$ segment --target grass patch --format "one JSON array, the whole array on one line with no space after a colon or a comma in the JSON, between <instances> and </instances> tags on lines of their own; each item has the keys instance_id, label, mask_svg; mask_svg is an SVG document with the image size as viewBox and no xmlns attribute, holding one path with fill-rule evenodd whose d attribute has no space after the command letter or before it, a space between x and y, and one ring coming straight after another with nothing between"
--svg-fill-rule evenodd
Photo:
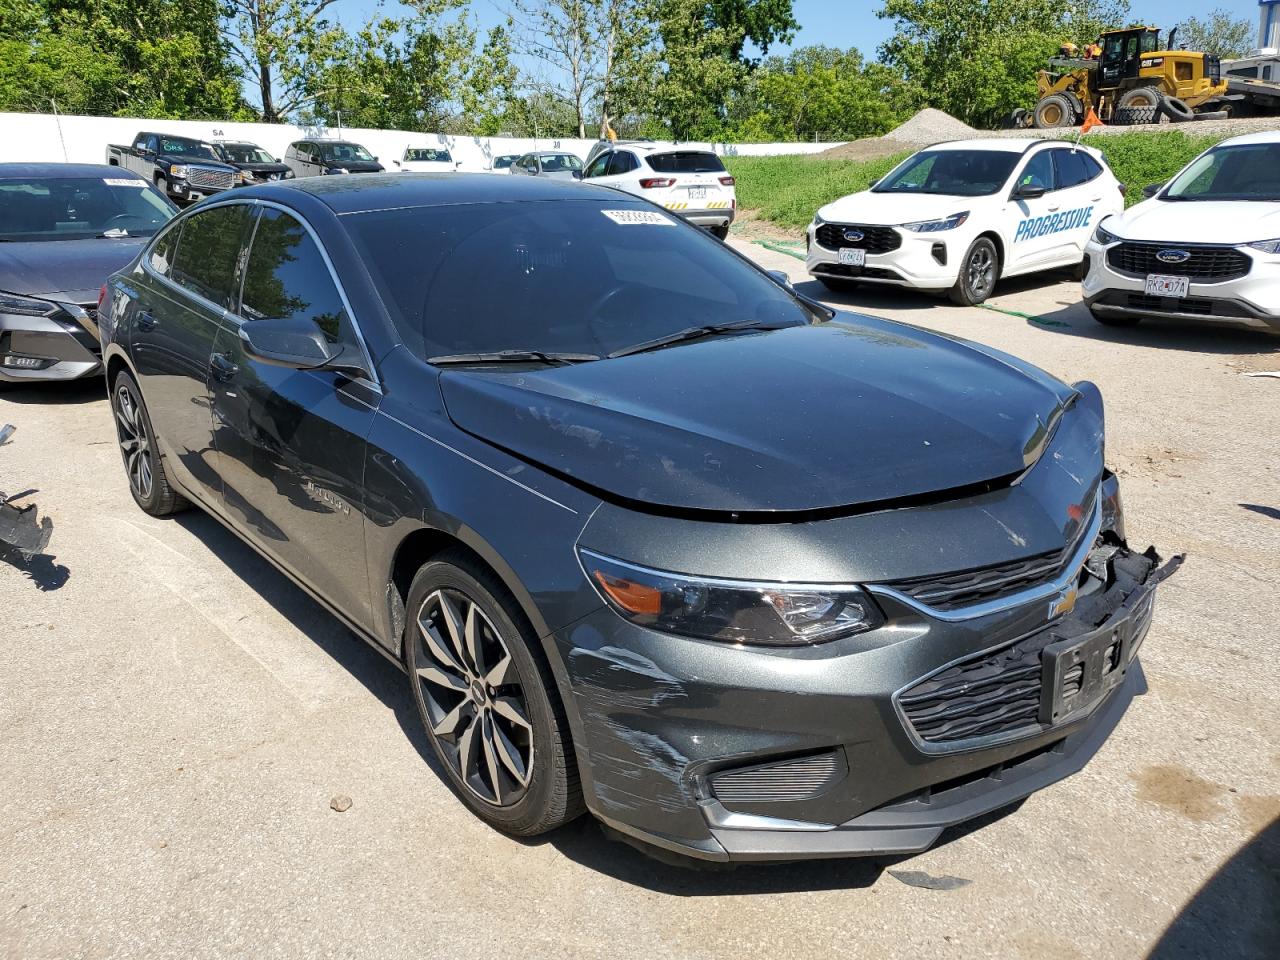
<instances>
[{"instance_id":1,"label":"grass patch","mask_svg":"<svg viewBox=\"0 0 1280 960\"><path fill-rule=\"evenodd\" d=\"M865 190L871 181L880 178L912 151L870 160L831 159L799 155L725 158L726 165L735 178L739 207L759 211L761 217L788 229L807 226L818 208L842 196ZM1084 142L1104 153L1117 178L1129 187L1126 202L1131 205L1142 200L1141 189L1148 184L1167 181L1197 154L1226 137L1222 136L1190 136L1181 131L1154 133L1133 133L1088 136Z\"/></svg>"}]
</instances>

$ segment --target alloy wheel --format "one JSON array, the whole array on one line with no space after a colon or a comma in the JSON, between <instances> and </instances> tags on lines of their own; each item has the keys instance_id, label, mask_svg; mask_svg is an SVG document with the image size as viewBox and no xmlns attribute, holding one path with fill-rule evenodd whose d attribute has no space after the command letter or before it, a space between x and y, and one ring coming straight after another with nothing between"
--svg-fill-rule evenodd
<instances>
[{"instance_id":1,"label":"alloy wheel","mask_svg":"<svg viewBox=\"0 0 1280 960\"><path fill-rule=\"evenodd\" d=\"M527 790L533 766L533 730L521 678L505 641L481 608L466 596L452 589L438 589L427 595L417 613L413 665L427 710L429 729L467 790L488 805L507 806L518 802Z\"/></svg>"},{"instance_id":2,"label":"alloy wheel","mask_svg":"<svg viewBox=\"0 0 1280 960\"><path fill-rule=\"evenodd\" d=\"M131 485L135 493L143 500L151 499L154 485L154 474L151 448L143 422L139 402L127 385L122 383L117 388L115 396L115 413L119 443Z\"/></svg>"},{"instance_id":3,"label":"alloy wheel","mask_svg":"<svg viewBox=\"0 0 1280 960\"><path fill-rule=\"evenodd\" d=\"M980 300L985 298L990 292L994 285L995 259L990 250L980 246L970 258L967 267L967 279L968 285L975 298Z\"/></svg>"}]
</instances>

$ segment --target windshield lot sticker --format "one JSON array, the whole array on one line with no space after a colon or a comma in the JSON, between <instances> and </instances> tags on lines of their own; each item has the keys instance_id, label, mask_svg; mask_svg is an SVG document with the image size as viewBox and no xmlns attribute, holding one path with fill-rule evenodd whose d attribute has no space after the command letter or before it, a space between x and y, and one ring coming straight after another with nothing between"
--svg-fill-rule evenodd
<instances>
[{"instance_id":1,"label":"windshield lot sticker","mask_svg":"<svg viewBox=\"0 0 1280 960\"><path fill-rule=\"evenodd\" d=\"M141 179L127 178L103 178L103 182L109 186L142 187L148 186L147 182Z\"/></svg>"},{"instance_id":2,"label":"windshield lot sticker","mask_svg":"<svg viewBox=\"0 0 1280 960\"><path fill-rule=\"evenodd\" d=\"M1066 211L1043 217L1023 219L1019 223L1016 231L1015 242L1032 239L1049 234L1089 226L1094 208L1090 206Z\"/></svg>"},{"instance_id":3,"label":"windshield lot sticker","mask_svg":"<svg viewBox=\"0 0 1280 960\"><path fill-rule=\"evenodd\" d=\"M603 214L618 224L627 225L641 224L656 225L675 225L674 221L662 214L651 211L625 210L601 210Z\"/></svg>"}]
</instances>

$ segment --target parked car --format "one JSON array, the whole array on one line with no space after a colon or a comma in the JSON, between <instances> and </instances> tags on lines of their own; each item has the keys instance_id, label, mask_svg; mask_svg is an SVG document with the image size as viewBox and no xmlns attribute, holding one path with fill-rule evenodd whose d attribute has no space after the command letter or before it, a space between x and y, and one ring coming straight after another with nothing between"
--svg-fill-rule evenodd
<instances>
[{"instance_id":1,"label":"parked car","mask_svg":"<svg viewBox=\"0 0 1280 960\"><path fill-rule=\"evenodd\" d=\"M1204 151L1166 185L1154 184L1145 191L1150 199L1100 221L1086 250L1089 267L1082 288L1093 318L1110 326L1133 325L1145 317L1169 317L1280 329L1280 133L1272 131L1233 138Z\"/></svg>"},{"instance_id":2,"label":"parked car","mask_svg":"<svg viewBox=\"0 0 1280 960\"><path fill-rule=\"evenodd\" d=\"M385 169L366 148L353 142L338 140L305 140L292 143L287 149L284 160L295 176L300 178L321 175L337 175L359 173L380 173Z\"/></svg>"},{"instance_id":3,"label":"parked car","mask_svg":"<svg viewBox=\"0 0 1280 960\"><path fill-rule=\"evenodd\" d=\"M402 159L393 161L398 169L404 172L455 172L462 163L454 160L450 151L446 148L434 148L406 147Z\"/></svg>"},{"instance_id":4,"label":"parked car","mask_svg":"<svg viewBox=\"0 0 1280 960\"><path fill-rule=\"evenodd\" d=\"M100 371L100 346L97 327L99 294L107 278L135 257L147 239L178 211L147 179L127 170L98 164L0 163L0 383L75 379Z\"/></svg>"},{"instance_id":5,"label":"parked car","mask_svg":"<svg viewBox=\"0 0 1280 960\"><path fill-rule=\"evenodd\" d=\"M217 140L213 142L214 149L221 160L235 167L239 172L238 184L242 185L293 178L294 173L287 165L256 144L240 141Z\"/></svg>"},{"instance_id":6,"label":"parked car","mask_svg":"<svg viewBox=\"0 0 1280 960\"><path fill-rule=\"evenodd\" d=\"M580 179L582 174L582 164L578 157L570 153L561 151L543 151L525 154L509 166L508 170L510 174L545 177L555 179Z\"/></svg>"},{"instance_id":7,"label":"parked car","mask_svg":"<svg viewBox=\"0 0 1280 960\"><path fill-rule=\"evenodd\" d=\"M949 293L954 302L968 306L986 301L1000 279L1057 268L1082 266L1085 246L1098 221L1123 209L1124 190L1098 151L1064 141L1012 138L961 141L935 145L910 156L868 190L836 200L818 210L807 232L807 271L826 286L841 291L862 282Z\"/></svg>"},{"instance_id":8,"label":"parked car","mask_svg":"<svg viewBox=\"0 0 1280 960\"><path fill-rule=\"evenodd\" d=\"M488 171L495 173L501 172L505 173L510 171L511 165L520 159L520 155L514 154L502 154L494 157L488 167Z\"/></svg>"},{"instance_id":9,"label":"parked car","mask_svg":"<svg viewBox=\"0 0 1280 960\"><path fill-rule=\"evenodd\" d=\"M583 177L603 186L608 186L641 196L674 212L690 222L705 227L721 239L725 239L736 213L736 183L713 150L689 145L663 146L642 142L630 142L594 147Z\"/></svg>"},{"instance_id":10,"label":"parked car","mask_svg":"<svg viewBox=\"0 0 1280 960\"><path fill-rule=\"evenodd\" d=\"M445 777L476 816L515 835L542 834L588 809L622 832L698 858L775 859L913 851L929 846L947 825L986 814L1079 770L1106 739L1144 683L1136 655L1150 625L1156 584L1177 565L1126 546L1116 477L1104 467L1103 398L1092 383L1068 385L1013 357L907 325L826 310L676 216L618 191L547 179L459 176L262 184L186 211L109 284L103 323L108 384L127 477L138 506L159 517L193 502L218 518L407 672L419 714Z\"/></svg>"},{"instance_id":11,"label":"parked car","mask_svg":"<svg viewBox=\"0 0 1280 960\"><path fill-rule=\"evenodd\" d=\"M153 183L158 190L179 203L189 203L231 188L238 182L239 172L237 168L221 160L213 144L194 138L145 131L137 134L132 145L109 145L106 149L107 164L130 170Z\"/></svg>"}]
</instances>

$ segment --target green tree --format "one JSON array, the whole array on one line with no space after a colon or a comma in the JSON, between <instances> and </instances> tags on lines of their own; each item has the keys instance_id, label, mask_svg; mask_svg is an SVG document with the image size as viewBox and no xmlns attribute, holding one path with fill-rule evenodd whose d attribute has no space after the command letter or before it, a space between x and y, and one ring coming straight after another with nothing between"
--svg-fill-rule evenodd
<instances>
[{"instance_id":1,"label":"green tree","mask_svg":"<svg viewBox=\"0 0 1280 960\"><path fill-rule=\"evenodd\" d=\"M1063 42L1090 43L1105 29L1119 27L1128 20L1128 0L1079 0L1065 3L1060 0L887 0L878 15L892 20L895 34L879 48L882 61L901 71L919 103L941 109L975 126L990 126L1014 108L1036 100L1035 76Z\"/></svg>"},{"instance_id":2,"label":"green tree","mask_svg":"<svg viewBox=\"0 0 1280 960\"><path fill-rule=\"evenodd\" d=\"M1191 50L1201 51L1227 59L1243 57L1252 48L1255 26L1252 20L1233 16L1229 10L1217 7L1202 20L1192 17L1178 25L1177 44Z\"/></svg>"}]
</instances>

